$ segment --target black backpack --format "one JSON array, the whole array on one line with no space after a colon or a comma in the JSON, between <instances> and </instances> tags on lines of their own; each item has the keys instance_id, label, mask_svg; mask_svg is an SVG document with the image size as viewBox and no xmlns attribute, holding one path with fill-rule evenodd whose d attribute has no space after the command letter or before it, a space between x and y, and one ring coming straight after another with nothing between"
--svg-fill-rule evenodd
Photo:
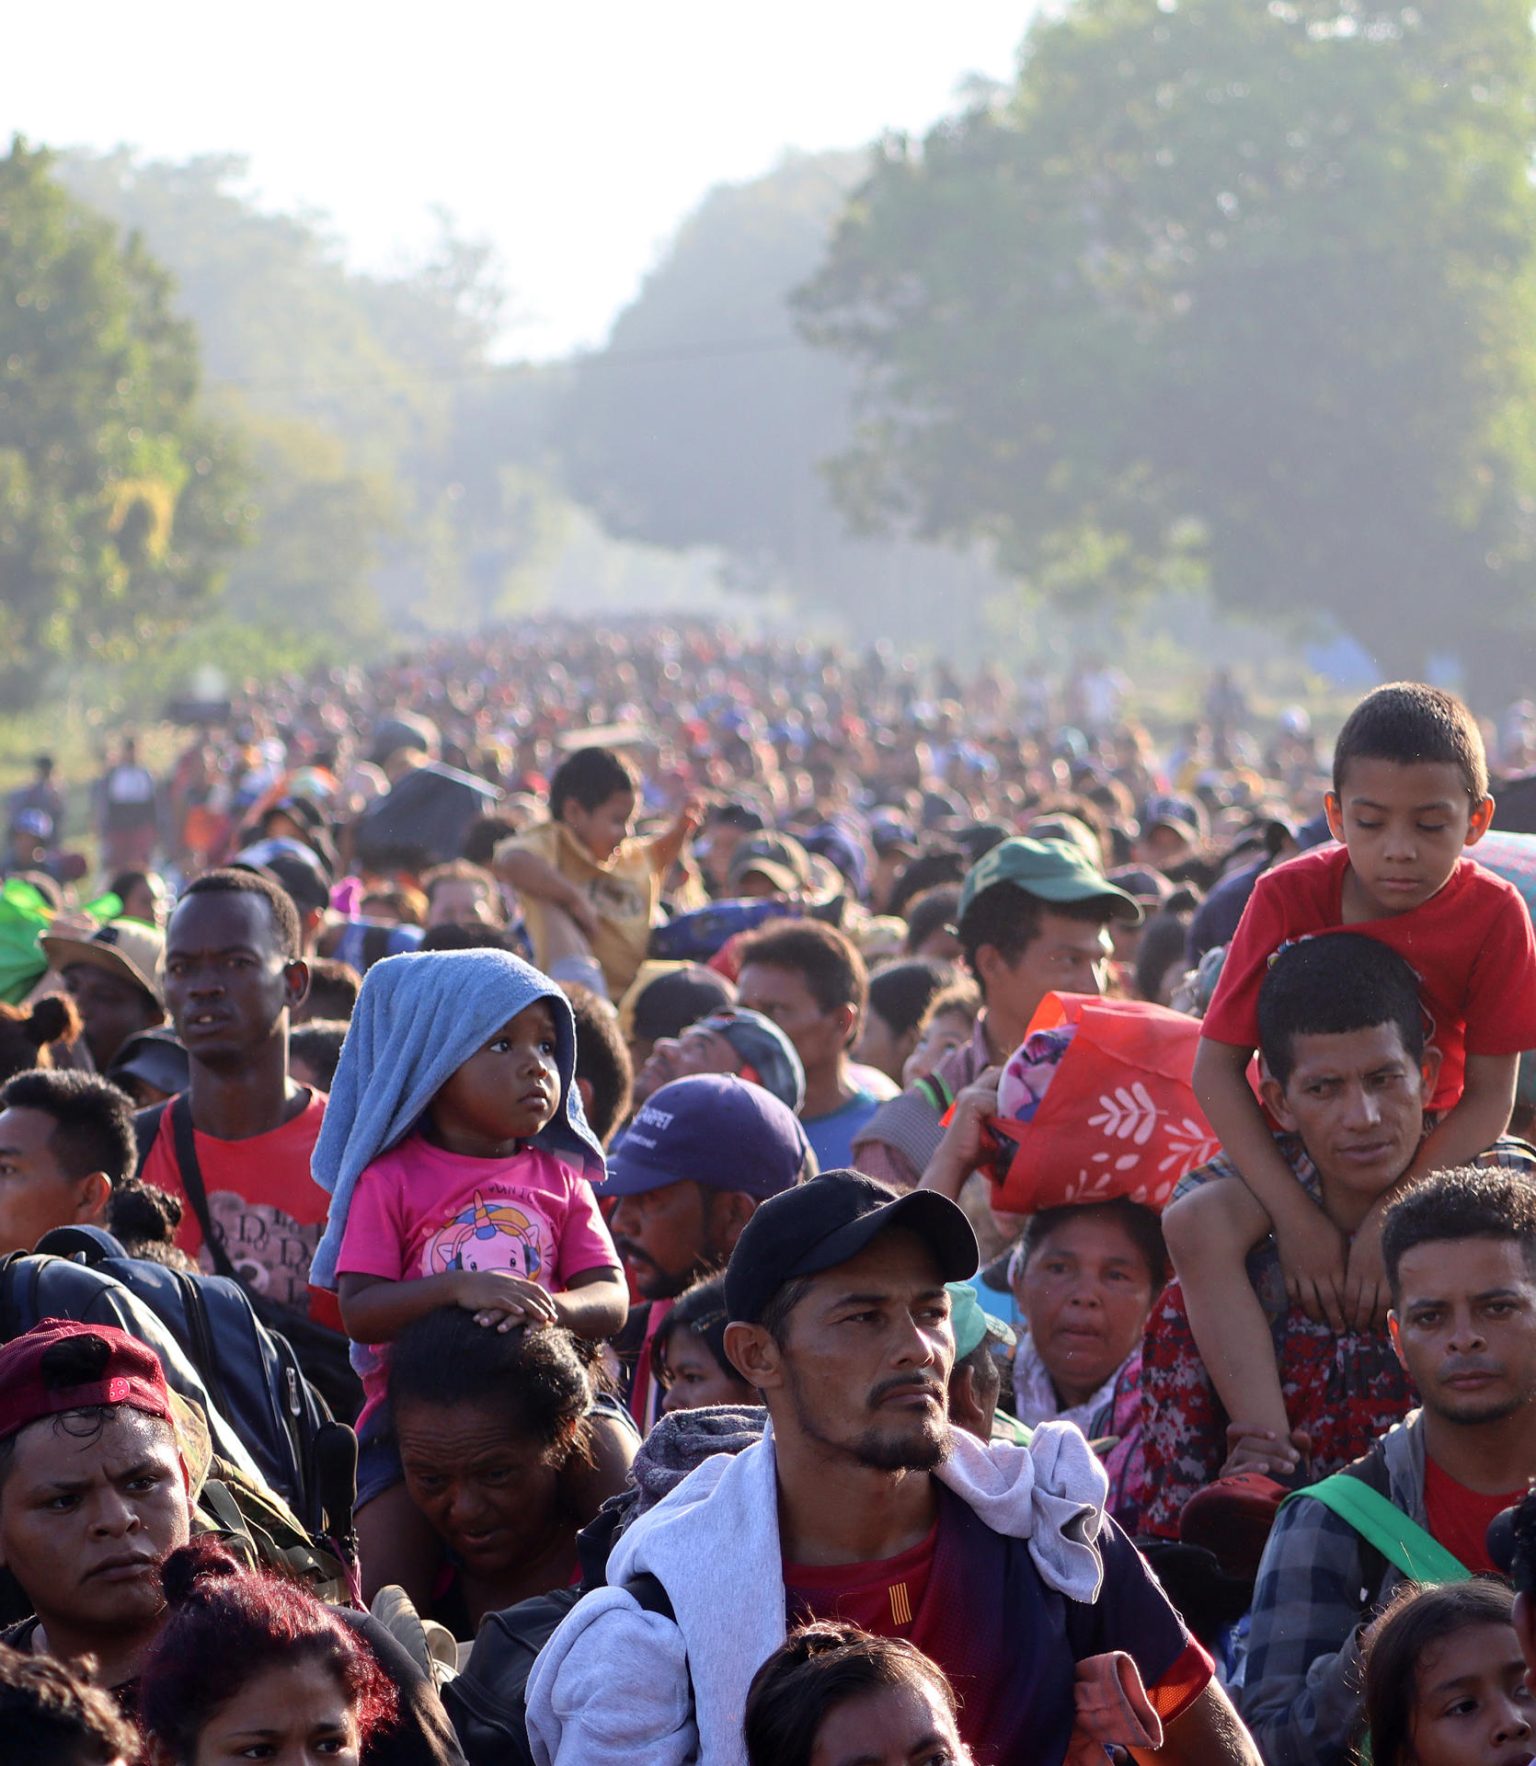
<instances>
[{"instance_id":1,"label":"black backpack","mask_svg":"<svg viewBox=\"0 0 1536 1766\"><path fill-rule=\"evenodd\" d=\"M585 1591L569 1588L530 1598L504 1610L487 1614L480 1624L468 1662L458 1676L442 1687L441 1695L469 1766L534 1766L526 1724L527 1681L539 1653ZM622 1585L643 1609L674 1619L673 1605L657 1577L643 1572Z\"/></svg>"},{"instance_id":2,"label":"black backpack","mask_svg":"<svg viewBox=\"0 0 1536 1766\"><path fill-rule=\"evenodd\" d=\"M182 1093L168 1103L154 1106L134 1114L134 1129L140 1174L168 1112L174 1153L183 1189L197 1220L216 1275L242 1290L258 1322L290 1348L299 1368L327 1407L327 1414L351 1422L361 1410L362 1391L359 1379L350 1364L350 1344L346 1336L306 1316L302 1311L270 1299L241 1283L219 1228L213 1220L198 1158L188 1095Z\"/></svg>"},{"instance_id":3,"label":"black backpack","mask_svg":"<svg viewBox=\"0 0 1536 1766\"><path fill-rule=\"evenodd\" d=\"M0 1257L0 1343L11 1341L47 1316L118 1327L152 1348L160 1359L168 1386L206 1417L213 1453L234 1463L252 1463L235 1427L214 1406L198 1371L167 1325L136 1295L106 1273L60 1258L19 1251Z\"/></svg>"},{"instance_id":4,"label":"black backpack","mask_svg":"<svg viewBox=\"0 0 1536 1766\"><path fill-rule=\"evenodd\" d=\"M326 1530L325 1502L321 1494L318 1441L338 1426L304 1376L289 1343L258 1320L239 1282L176 1270L156 1262L129 1257L113 1235L97 1227L68 1226L44 1234L35 1253L13 1255L0 1266L0 1338L8 1340L48 1316L118 1323L164 1355L161 1337L166 1331L194 1370L215 1411L233 1428L265 1483L283 1499L311 1534ZM147 1338L141 1314L146 1309L162 1330ZM136 1305L125 1310L110 1288L124 1289Z\"/></svg>"}]
</instances>

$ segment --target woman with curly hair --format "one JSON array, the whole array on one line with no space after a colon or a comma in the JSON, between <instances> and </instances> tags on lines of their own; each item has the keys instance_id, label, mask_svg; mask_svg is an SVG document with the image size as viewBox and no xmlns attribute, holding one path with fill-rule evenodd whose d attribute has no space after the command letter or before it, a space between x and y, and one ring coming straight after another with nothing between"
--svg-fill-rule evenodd
<instances>
[{"instance_id":1,"label":"woman with curly hair","mask_svg":"<svg viewBox=\"0 0 1536 1766\"><path fill-rule=\"evenodd\" d=\"M472 1639L483 1614L580 1581L576 1536L607 1498L623 1489L639 1439L621 1404L600 1390L575 1337L560 1326L485 1331L468 1310L445 1306L408 1325L395 1341L388 1375L387 1442L399 1454L407 1494L428 1528L432 1560L423 1566L427 1595L417 1606L463 1640Z\"/></svg>"}]
</instances>

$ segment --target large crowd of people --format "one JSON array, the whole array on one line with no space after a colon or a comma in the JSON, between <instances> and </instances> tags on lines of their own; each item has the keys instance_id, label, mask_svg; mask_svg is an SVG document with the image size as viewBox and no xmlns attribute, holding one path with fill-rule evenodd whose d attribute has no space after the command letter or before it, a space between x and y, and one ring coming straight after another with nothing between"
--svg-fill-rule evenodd
<instances>
[{"instance_id":1,"label":"large crowd of people","mask_svg":"<svg viewBox=\"0 0 1536 1766\"><path fill-rule=\"evenodd\" d=\"M118 738L94 781L65 780L47 756L7 803L0 971L0 1756L35 1763L189 1766L217 1760L746 1766L1156 1761L1176 1766L1529 1766L1536 1643L1536 1099L1536 706L1485 725L1442 689L1398 682L1367 692L1326 745L1302 706L1260 715L1223 670L1188 723L1154 741L1117 669L1086 657L1062 683L639 620L604 632L551 623L440 644L391 665L281 679L202 708L191 740Z\"/></svg>"}]
</instances>

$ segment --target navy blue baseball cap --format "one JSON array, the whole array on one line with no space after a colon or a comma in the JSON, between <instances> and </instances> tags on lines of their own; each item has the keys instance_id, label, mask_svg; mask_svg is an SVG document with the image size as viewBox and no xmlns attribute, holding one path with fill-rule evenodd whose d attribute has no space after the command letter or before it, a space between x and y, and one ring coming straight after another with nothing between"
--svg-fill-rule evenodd
<instances>
[{"instance_id":1,"label":"navy blue baseball cap","mask_svg":"<svg viewBox=\"0 0 1536 1766\"><path fill-rule=\"evenodd\" d=\"M854 1170L827 1171L790 1191L766 1200L746 1223L731 1254L725 1276L726 1309L730 1321L757 1323L769 1300L786 1282L832 1269L857 1257L881 1233L899 1226L917 1234L934 1254L944 1281L968 1281L979 1265L978 1243L967 1216L958 1205L931 1189L900 1193Z\"/></svg>"},{"instance_id":2,"label":"navy blue baseball cap","mask_svg":"<svg viewBox=\"0 0 1536 1766\"><path fill-rule=\"evenodd\" d=\"M1203 838L1205 831L1205 815L1197 801L1186 794L1165 794L1151 797L1143 807L1140 817L1142 829L1146 831L1158 826L1167 826L1196 840Z\"/></svg>"},{"instance_id":3,"label":"navy blue baseball cap","mask_svg":"<svg viewBox=\"0 0 1536 1766\"><path fill-rule=\"evenodd\" d=\"M658 1089L640 1108L607 1158L607 1179L595 1192L602 1198L640 1194L682 1181L699 1182L717 1190L745 1192L761 1201L799 1184L809 1158L809 1146L797 1116L766 1088L730 1074L702 1074L683 1077Z\"/></svg>"}]
</instances>

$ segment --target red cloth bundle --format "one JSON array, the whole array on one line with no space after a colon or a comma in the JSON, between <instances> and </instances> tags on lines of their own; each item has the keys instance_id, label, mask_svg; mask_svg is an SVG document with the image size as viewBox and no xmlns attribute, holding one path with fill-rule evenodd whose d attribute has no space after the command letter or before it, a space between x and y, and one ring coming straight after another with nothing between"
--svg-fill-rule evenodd
<instances>
[{"instance_id":1,"label":"red cloth bundle","mask_svg":"<svg viewBox=\"0 0 1536 1766\"><path fill-rule=\"evenodd\" d=\"M1190 1079L1200 1032L1199 1021L1155 1004L1054 992L1045 997L1029 1027L1030 1033L1064 1024L1076 1025L1076 1032L1029 1123L990 1117L987 1125L999 1149L990 1169L998 1185L991 1202L998 1212L1025 1214L1068 1203L1087 1204L1124 1196L1160 1211L1182 1175L1213 1157L1219 1145L1195 1099Z\"/></svg>"}]
</instances>

